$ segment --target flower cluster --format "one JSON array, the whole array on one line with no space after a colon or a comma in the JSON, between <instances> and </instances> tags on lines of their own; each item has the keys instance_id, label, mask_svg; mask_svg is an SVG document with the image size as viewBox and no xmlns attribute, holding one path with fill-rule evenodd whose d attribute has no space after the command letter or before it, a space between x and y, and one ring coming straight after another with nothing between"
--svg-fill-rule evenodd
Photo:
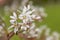
<instances>
[{"instance_id":1,"label":"flower cluster","mask_svg":"<svg viewBox=\"0 0 60 40\"><path fill-rule=\"evenodd\" d=\"M14 11L12 16L10 16L11 20L10 19L11 26L9 26L8 30L3 28L5 27L3 26L5 26L3 22L1 26L0 24L0 37L3 37L2 39L0 38L0 40L8 40L15 34L16 34L21 37L21 35L24 39L25 37L25 40L36 40L38 37L38 40L60 40L60 34L57 32L53 32L51 36L50 33L50 29L45 26L45 25L38 28L36 26L34 22L37 21L41 22L42 18L43 20L45 16L46 18L47 14L45 14L44 9L45 8L40 7L42 8L38 7L40 8L36 7L35 8L32 4L32 6L28 5L25 4L29 4L28 3L29 0L22 0L22 4L21 2L22 5L19 6L21 6L18 11L17 9L16 11L17 7L15 4L16 0L15 1L11 7L11 10L16 10ZM6 11L9 11L10 9L7 5L5 9ZM9 8L6 10L7 6ZM6 32L8 32L7 34L6 36ZM25 6L23 5L27 5ZM17 3L18 5L18 2ZM31 3L30 2L30 4L31 4ZM16 8L13 8L14 7ZM20 11L20 9L21 9L21 10ZM1 18L0 17L0 19L1 19ZM0 21L0 23L1 23L1 22Z\"/></svg>"},{"instance_id":2,"label":"flower cluster","mask_svg":"<svg viewBox=\"0 0 60 40\"><path fill-rule=\"evenodd\" d=\"M34 21L36 20L40 21L39 20L43 18L39 15L37 15L33 12L37 11L35 9L31 9L30 5L26 6L24 6L23 10L20 12L21 11L17 10L19 12L19 16L16 12L13 12L13 16L10 16L11 19L10 22L12 25L8 28L11 32L12 30L9 29L14 28L14 33L17 33L18 31L24 34L28 35L28 39L30 37L38 37L38 36L40 32L39 28L36 28L35 25ZM21 20L21 22L18 22L18 20Z\"/></svg>"},{"instance_id":3,"label":"flower cluster","mask_svg":"<svg viewBox=\"0 0 60 40\"><path fill-rule=\"evenodd\" d=\"M40 22L43 19L43 17L46 17L48 15L44 14L44 9L43 8L40 8L40 9L31 8L30 5L26 6L23 7L23 9L21 11L20 10L17 10L17 12L13 12L13 15L9 17L12 19L10 20L11 26L8 29L9 34L8 34L8 38L6 34L7 40L9 38L10 39L11 36L14 35L14 33L17 34L20 36L22 35L23 36L25 37L25 40L27 38L28 40L31 40L29 38L31 38L35 40L35 38L38 38L38 40L59 40L59 38L60 37L58 32L53 32L52 35L50 35L50 29L46 27L45 25L38 28L36 27L35 23L34 23L35 21L39 21ZM3 28L4 24L0 25L0 36L2 36L5 32L4 28ZM3 25L3 26L2 25ZM21 35L20 34L21 34Z\"/></svg>"}]
</instances>

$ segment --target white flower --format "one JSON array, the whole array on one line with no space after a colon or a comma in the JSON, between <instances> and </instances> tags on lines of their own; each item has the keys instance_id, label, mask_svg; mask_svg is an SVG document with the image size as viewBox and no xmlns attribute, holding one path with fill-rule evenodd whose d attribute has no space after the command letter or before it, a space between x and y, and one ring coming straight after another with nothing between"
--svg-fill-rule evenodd
<instances>
[{"instance_id":1,"label":"white flower","mask_svg":"<svg viewBox=\"0 0 60 40\"><path fill-rule=\"evenodd\" d=\"M35 28L35 24L33 22L31 26L29 29L29 30L33 30Z\"/></svg>"},{"instance_id":2,"label":"white flower","mask_svg":"<svg viewBox=\"0 0 60 40\"><path fill-rule=\"evenodd\" d=\"M35 31L34 30L30 30L29 33L32 37L33 36L35 35Z\"/></svg>"},{"instance_id":3,"label":"white flower","mask_svg":"<svg viewBox=\"0 0 60 40\"><path fill-rule=\"evenodd\" d=\"M42 18L39 16L37 16L34 18L32 19L40 20Z\"/></svg>"},{"instance_id":4,"label":"white flower","mask_svg":"<svg viewBox=\"0 0 60 40\"><path fill-rule=\"evenodd\" d=\"M12 28L14 28L14 32L15 34L18 30L18 27L13 25L9 27L8 30L10 30ZM11 31L12 31L13 30L11 30Z\"/></svg>"},{"instance_id":5,"label":"white flower","mask_svg":"<svg viewBox=\"0 0 60 40\"><path fill-rule=\"evenodd\" d=\"M38 37L39 35L39 29L34 29L36 30L30 30L29 33L31 37Z\"/></svg>"},{"instance_id":6,"label":"white flower","mask_svg":"<svg viewBox=\"0 0 60 40\"><path fill-rule=\"evenodd\" d=\"M10 29L14 27L14 25L12 25L7 29Z\"/></svg>"},{"instance_id":7,"label":"white flower","mask_svg":"<svg viewBox=\"0 0 60 40\"><path fill-rule=\"evenodd\" d=\"M38 28L35 29L36 32L40 32L40 29Z\"/></svg>"},{"instance_id":8,"label":"white flower","mask_svg":"<svg viewBox=\"0 0 60 40\"><path fill-rule=\"evenodd\" d=\"M9 31L12 27L14 29L14 33L16 33L21 26L19 26L23 24L21 23L17 23L19 24L14 24L9 27L8 29ZM12 31L12 30L11 29L11 31Z\"/></svg>"},{"instance_id":9,"label":"white flower","mask_svg":"<svg viewBox=\"0 0 60 40\"><path fill-rule=\"evenodd\" d=\"M32 21L31 15L30 14L35 11L34 10L25 12L24 11L19 15L19 19L28 21L28 20Z\"/></svg>"},{"instance_id":10,"label":"white flower","mask_svg":"<svg viewBox=\"0 0 60 40\"><path fill-rule=\"evenodd\" d=\"M19 30L18 29L16 26L14 29L14 33L15 33Z\"/></svg>"},{"instance_id":11,"label":"white flower","mask_svg":"<svg viewBox=\"0 0 60 40\"><path fill-rule=\"evenodd\" d=\"M17 21L18 17L17 19L17 15L16 12L13 12L13 16L10 16L11 20L10 21L12 25L8 28L8 30L12 28L14 28L14 32L15 34L18 30L19 26L18 27L19 23Z\"/></svg>"},{"instance_id":12,"label":"white flower","mask_svg":"<svg viewBox=\"0 0 60 40\"><path fill-rule=\"evenodd\" d=\"M30 22L33 21L35 20L33 19L38 19L36 20L41 19L41 17L37 15L36 15L32 13L36 10L34 9L31 10L30 5L26 6L28 7L24 6L24 7L21 14L19 15L19 19L23 20L23 23L26 23L30 21Z\"/></svg>"},{"instance_id":13,"label":"white flower","mask_svg":"<svg viewBox=\"0 0 60 40\"><path fill-rule=\"evenodd\" d=\"M21 30L27 30L27 27L23 26L21 26Z\"/></svg>"},{"instance_id":14,"label":"white flower","mask_svg":"<svg viewBox=\"0 0 60 40\"><path fill-rule=\"evenodd\" d=\"M41 19L41 17L37 15L33 14L34 15L31 15L32 18L37 20Z\"/></svg>"},{"instance_id":15,"label":"white flower","mask_svg":"<svg viewBox=\"0 0 60 40\"><path fill-rule=\"evenodd\" d=\"M32 24L28 30L29 30L28 33L29 36L27 37L38 37L39 33L40 33L40 29L39 28L35 28L35 24L33 22Z\"/></svg>"},{"instance_id":16,"label":"white flower","mask_svg":"<svg viewBox=\"0 0 60 40\"><path fill-rule=\"evenodd\" d=\"M15 24L13 23L17 20L17 16L15 12L13 12L13 16L10 16L11 20L10 21L11 24Z\"/></svg>"},{"instance_id":17,"label":"white flower","mask_svg":"<svg viewBox=\"0 0 60 40\"><path fill-rule=\"evenodd\" d=\"M20 27L22 28L20 29L25 31L29 28L31 27L28 25L24 25L24 24Z\"/></svg>"},{"instance_id":18,"label":"white flower","mask_svg":"<svg viewBox=\"0 0 60 40\"><path fill-rule=\"evenodd\" d=\"M45 39L47 40L53 40L53 36L50 36Z\"/></svg>"},{"instance_id":19,"label":"white flower","mask_svg":"<svg viewBox=\"0 0 60 40\"><path fill-rule=\"evenodd\" d=\"M12 28L14 28L14 32L15 34L18 30L18 26L14 24L15 25L11 25L8 29L9 30Z\"/></svg>"},{"instance_id":20,"label":"white flower","mask_svg":"<svg viewBox=\"0 0 60 40\"><path fill-rule=\"evenodd\" d=\"M17 29L21 28L19 29L21 30L23 34L27 34L29 38L30 37L38 37L41 32L47 27L43 26L45 27L41 27L41 29L39 28L35 28L35 24L32 22L35 20L40 20L41 18L41 16L37 15L33 12L37 11L35 9L31 9L29 4L27 7L25 5L24 8L22 10L22 12L21 12L18 10L21 14L20 14L17 16L15 12L13 12L13 16L10 16L11 20L10 21L12 25L7 29L15 28L14 29L14 33L17 33L15 32L20 31ZM22 20L22 23L19 23L17 22L19 17L20 20Z\"/></svg>"}]
</instances>

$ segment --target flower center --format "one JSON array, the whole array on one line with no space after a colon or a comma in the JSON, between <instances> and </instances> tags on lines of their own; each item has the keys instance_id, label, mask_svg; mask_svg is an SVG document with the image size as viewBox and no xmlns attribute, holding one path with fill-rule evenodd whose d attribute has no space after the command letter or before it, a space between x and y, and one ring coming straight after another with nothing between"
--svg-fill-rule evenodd
<instances>
[{"instance_id":1,"label":"flower center","mask_svg":"<svg viewBox=\"0 0 60 40\"><path fill-rule=\"evenodd\" d=\"M26 19L26 16L23 16L23 19Z\"/></svg>"}]
</instances>

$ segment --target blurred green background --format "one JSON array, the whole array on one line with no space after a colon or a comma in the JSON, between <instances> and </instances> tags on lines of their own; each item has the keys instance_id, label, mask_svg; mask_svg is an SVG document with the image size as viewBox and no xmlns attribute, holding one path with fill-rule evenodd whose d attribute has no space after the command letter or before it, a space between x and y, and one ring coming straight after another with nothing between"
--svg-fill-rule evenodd
<instances>
[{"instance_id":1,"label":"blurred green background","mask_svg":"<svg viewBox=\"0 0 60 40\"><path fill-rule=\"evenodd\" d=\"M60 33L60 2L59 4L60 0L30 0L34 2L32 3L36 6L40 6L39 7L41 6L45 8L45 11L47 14L48 15L46 19L45 17L45 20L41 23L36 24L38 25L42 25L46 24L48 28L49 27L51 30L51 32L56 31ZM4 6L0 6L0 14L4 19L7 26L8 27L10 25L9 20L10 18L9 17L10 15L9 14L5 14L4 9L5 4ZM14 35L11 39L12 40L19 40L18 36Z\"/></svg>"}]
</instances>

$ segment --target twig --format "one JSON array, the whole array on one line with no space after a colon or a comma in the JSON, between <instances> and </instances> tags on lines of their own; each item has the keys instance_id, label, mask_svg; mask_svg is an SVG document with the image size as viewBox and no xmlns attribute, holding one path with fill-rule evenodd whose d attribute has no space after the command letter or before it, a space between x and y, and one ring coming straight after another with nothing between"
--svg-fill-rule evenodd
<instances>
[{"instance_id":1,"label":"twig","mask_svg":"<svg viewBox=\"0 0 60 40\"><path fill-rule=\"evenodd\" d=\"M7 36L8 40L14 35L14 34L13 30L12 32L10 32Z\"/></svg>"}]
</instances>

